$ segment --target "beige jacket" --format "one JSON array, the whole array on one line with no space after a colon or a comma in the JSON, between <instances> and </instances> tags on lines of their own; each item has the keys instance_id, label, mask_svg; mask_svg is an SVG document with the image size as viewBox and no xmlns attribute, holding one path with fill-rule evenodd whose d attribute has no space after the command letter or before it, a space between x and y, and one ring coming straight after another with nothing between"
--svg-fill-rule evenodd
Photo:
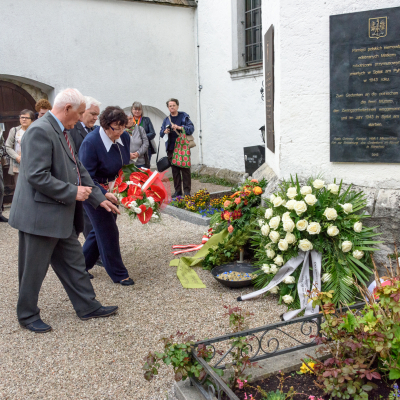
<instances>
[{"instance_id":1,"label":"beige jacket","mask_svg":"<svg viewBox=\"0 0 400 400\"><path fill-rule=\"evenodd\" d=\"M21 125L10 129L10 131L7 139L5 145L7 154L10 156L10 163L9 167L8 172L10 175L14 175L14 169L16 166L19 171L20 164L15 160L18 156L14 149L15 149L15 137L16 133L21 127Z\"/></svg>"}]
</instances>

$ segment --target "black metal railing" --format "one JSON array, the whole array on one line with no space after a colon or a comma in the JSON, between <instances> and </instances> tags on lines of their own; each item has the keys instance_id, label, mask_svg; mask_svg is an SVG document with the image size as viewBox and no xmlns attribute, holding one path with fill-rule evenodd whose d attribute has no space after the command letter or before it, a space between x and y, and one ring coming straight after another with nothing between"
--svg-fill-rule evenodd
<instances>
[{"instance_id":1,"label":"black metal railing","mask_svg":"<svg viewBox=\"0 0 400 400\"><path fill-rule=\"evenodd\" d=\"M316 346L316 337L310 338L311 335L320 336L321 326L324 319L323 313L314 315L300 317L292 320L280 322L235 333L229 334L206 340L196 342L192 355L204 368L206 375L201 381L195 378L191 378L191 384L197 388L207 400L212 400L215 398L221 400L223 393L231 400L240 400L232 391L223 380L212 368L225 369L226 362L231 362L232 351L235 351L235 347L230 344L233 338L242 337L249 337L250 361L255 362L315 346ZM197 355L196 347L202 344L206 345L208 349L213 351L210 361L207 362L202 358ZM281 339L289 340L295 346L286 346L281 349ZM355 310L363 308L366 303L358 303L348 308ZM287 329L288 327L292 328L288 333ZM219 344L221 349L216 349ZM270 337L271 332L275 334Z\"/></svg>"}]
</instances>

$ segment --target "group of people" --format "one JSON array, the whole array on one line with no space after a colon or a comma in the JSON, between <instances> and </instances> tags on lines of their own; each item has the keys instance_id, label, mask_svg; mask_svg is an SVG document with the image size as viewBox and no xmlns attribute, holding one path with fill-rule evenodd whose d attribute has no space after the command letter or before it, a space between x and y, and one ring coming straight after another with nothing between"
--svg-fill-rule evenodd
<instances>
[{"instance_id":1,"label":"group of people","mask_svg":"<svg viewBox=\"0 0 400 400\"><path fill-rule=\"evenodd\" d=\"M117 306L104 307L97 300L90 280L93 276L89 271L97 264L102 264L113 282L127 287L134 284L122 260L119 243L119 232L116 222L118 211L118 200L110 190L122 166L133 163L138 167L149 167L152 154L156 153L155 132L151 120L143 115L142 103L134 102L129 116L118 106L108 106L100 113L100 102L91 97L84 97L77 89L66 89L56 96L53 107L34 121L33 111L23 110L20 116L21 125L10 132L6 145L6 150L12 160L16 186L10 213L9 225L19 230L19 293L17 312L20 325L34 332L47 332L52 328L42 321L37 303L39 291L50 263L65 288L78 316L84 320L112 315L118 310ZM178 99L171 99L166 102L171 115L164 120L159 137L167 135L166 146L168 157L172 158L175 142L183 131L188 135L193 135L194 127L188 115L178 111L179 103ZM172 167L176 195L182 194L182 181L185 195L190 193L190 168ZM82 231L86 239L82 248L77 239ZM94 126L99 117L100 126Z\"/></svg>"}]
</instances>

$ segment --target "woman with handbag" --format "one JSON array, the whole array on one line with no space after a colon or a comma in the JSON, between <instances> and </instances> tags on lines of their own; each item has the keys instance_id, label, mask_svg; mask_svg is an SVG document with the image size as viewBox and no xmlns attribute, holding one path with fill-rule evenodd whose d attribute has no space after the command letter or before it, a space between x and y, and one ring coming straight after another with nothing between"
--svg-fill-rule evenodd
<instances>
[{"instance_id":1,"label":"woman with handbag","mask_svg":"<svg viewBox=\"0 0 400 400\"><path fill-rule=\"evenodd\" d=\"M146 162L145 164L146 168L150 168L151 160L151 156L156 153L156 144L154 140L156 134L152 123L149 117L143 116L143 108L142 103L135 101L132 105L131 110L133 117L133 122L143 128L146 134L149 143L148 150L148 157L146 157Z\"/></svg>"},{"instance_id":2,"label":"woman with handbag","mask_svg":"<svg viewBox=\"0 0 400 400\"><path fill-rule=\"evenodd\" d=\"M172 196L173 198L182 195L182 182L183 184L183 192L185 196L190 195L191 187L191 169L190 150L195 144L192 136L194 132L194 126L188 114L184 112L179 112L179 103L178 99L171 98L166 103L170 113L168 117L164 119L160 132L160 137L164 137L164 135L168 135L168 139L166 142L166 149L168 158L171 164L175 192Z\"/></svg>"},{"instance_id":3,"label":"woman with handbag","mask_svg":"<svg viewBox=\"0 0 400 400\"><path fill-rule=\"evenodd\" d=\"M19 170L21 159L21 141L26 131L33 122L35 118L33 111L27 109L23 109L20 114L20 125L17 127L11 128L7 139L5 145L6 151L10 157L10 163L8 173L14 177L14 182L16 187L18 178Z\"/></svg>"}]
</instances>

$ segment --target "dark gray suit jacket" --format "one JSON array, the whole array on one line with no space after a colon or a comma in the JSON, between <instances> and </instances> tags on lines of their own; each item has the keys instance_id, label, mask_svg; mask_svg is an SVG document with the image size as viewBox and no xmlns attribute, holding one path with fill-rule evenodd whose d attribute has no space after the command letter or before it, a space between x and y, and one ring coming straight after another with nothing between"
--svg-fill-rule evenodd
<instances>
[{"instance_id":1,"label":"dark gray suit jacket","mask_svg":"<svg viewBox=\"0 0 400 400\"><path fill-rule=\"evenodd\" d=\"M75 163L63 133L54 117L49 112L33 123L25 133L21 144L22 148L22 157L19 176L10 213L9 224L19 230L31 234L60 238L68 238L73 232L75 212L77 203L76 198L78 181ZM93 187L88 201L95 209L106 199L99 189L93 182L90 176L76 155L76 158L82 181L81 185ZM75 147L73 142L70 138L71 146Z\"/></svg>"},{"instance_id":2,"label":"dark gray suit jacket","mask_svg":"<svg viewBox=\"0 0 400 400\"><path fill-rule=\"evenodd\" d=\"M82 143L87 134L87 132L80 121L78 121L74 128L69 131L69 134L72 138L75 144L76 152L79 153L79 150Z\"/></svg>"}]
</instances>

